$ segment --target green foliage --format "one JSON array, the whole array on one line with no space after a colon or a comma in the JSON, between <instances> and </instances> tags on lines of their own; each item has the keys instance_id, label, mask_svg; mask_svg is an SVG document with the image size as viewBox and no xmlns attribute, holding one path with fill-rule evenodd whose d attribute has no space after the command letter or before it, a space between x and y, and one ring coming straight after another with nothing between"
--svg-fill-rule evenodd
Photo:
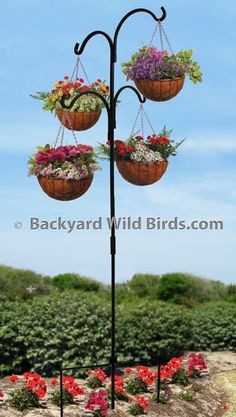
<instances>
[{"instance_id":1,"label":"green foliage","mask_svg":"<svg viewBox=\"0 0 236 417\"><path fill-rule=\"evenodd\" d=\"M184 297L186 297L189 287L189 285L184 274L180 274L174 273L172 274L166 274L161 277L158 288L157 289L157 294L158 298L164 301L170 301L180 304L183 302Z\"/></svg>"},{"instance_id":2,"label":"green foliage","mask_svg":"<svg viewBox=\"0 0 236 417\"><path fill-rule=\"evenodd\" d=\"M36 394L32 391L25 388L17 389L19 388L16 389L9 393L10 397L9 401L11 406L20 411L26 410L27 409L31 409L39 407L39 400Z\"/></svg>"},{"instance_id":3,"label":"green foliage","mask_svg":"<svg viewBox=\"0 0 236 417\"><path fill-rule=\"evenodd\" d=\"M179 369L172 377L172 383L180 384L180 385L184 386L188 386L189 384L189 378L187 374L185 369Z\"/></svg>"},{"instance_id":4,"label":"green foliage","mask_svg":"<svg viewBox=\"0 0 236 417\"><path fill-rule=\"evenodd\" d=\"M63 390L63 396L62 394L63 404L64 406L69 405L73 403L73 395L67 390ZM54 391L51 395L51 399L52 403L59 407L61 404L60 390L56 390L58 391Z\"/></svg>"},{"instance_id":5,"label":"green foliage","mask_svg":"<svg viewBox=\"0 0 236 417\"><path fill-rule=\"evenodd\" d=\"M188 65L188 69L187 73L189 77L189 78L193 83L202 82L202 73L200 70L200 66L196 61L192 61L193 50L191 49L189 50L182 50L178 53L176 54L177 60L180 64L186 64Z\"/></svg>"},{"instance_id":6,"label":"green foliage","mask_svg":"<svg viewBox=\"0 0 236 417\"><path fill-rule=\"evenodd\" d=\"M172 130L168 130L164 125L163 129L156 135L155 133L153 138L156 142L152 142L150 135L146 140L143 136L138 139L135 133L123 141L119 140L115 141L114 150L114 156L115 160L132 160L131 155L138 150L139 145L145 145L146 151L158 152L163 160L167 160L171 156L176 156L178 147L186 140L184 139L178 142L175 142L169 138L171 137ZM96 151L98 155L101 159L110 159L110 144L109 142L105 144L100 143ZM168 138L168 143L158 142L157 139L162 137ZM145 154L143 157L145 163Z\"/></svg>"},{"instance_id":7,"label":"green foliage","mask_svg":"<svg viewBox=\"0 0 236 417\"><path fill-rule=\"evenodd\" d=\"M179 395L179 398L183 400L188 402L192 402L194 399L193 394L188 390L184 390L186 391L182 391Z\"/></svg>"},{"instance_id":8,"label":"green foliage","mask_svg":"<svg viewBox=\"0 0 236 417\"><path fill-rule=\"evenodd\" d=\"M0 373L7 374L12 372L19 373L29 370L38 371L49 376L59 369L62 361L64 366L84 366L109 360L110 354L110 303L102 302L100 298L90 293L75 293L71 291L65 291L61 297L56 294L31 300L24 303L16 303L4 302L0 304L0 336L1 344ZM189 316L184 309L176 307L170 307L163 304L149 304L138 303L134 309L128 307L124 309L122 305L117 308L117 347L120 354L120 359L149 359L159 352L167 352L169 356L181 354L188 346L188 341L191 336Z\"/></svg>"},{"instance_id":9,"label":"green foliage","mask_svg":"<svg viewBox=\"0 0 236 417\"><path fill-rule=\"evenodd\" d=\"M125 388L128 393L134 395L140 394L148 392L148 387L145 381L144 381L138 377L133 377L128 380L125 385Z\"/></svg>"},{"instance_id":10,"label":"green foliage","mask_svg":"<svg viewBox=\"0 0 236 417\"><path fill-rule=\"evenodd\" d=\"M110 287L76 274L65 274L52 278L45 278L30 271L23 271L1 266L0 271L0 374L20 373L31 370L50 376L60 368L62 361L64 366L85 366L110 360ZM117 284L117 349L120 361L143 361L161 355L163 359L181 355L188 350L199 351L214 350L236 350L236 305L232 302L220 301L225 298L234 297L234 287L225 285L216 281L208 281L186 274L166 274L161 277L149 274L137 274L125 284ZM175 304L180 302L186 305L189 300L198 305L190 310ZM37 288L37 297L33 297L24 290L31 285ZM216 303L200 304L211 300L220 300ZM168 302L157 301L158 296ZM47 296L42 293L52 291Z\"/></svg>"},{"instance_id":11,"label":"green foliage","mask_svg":"<svg viewBox=\"0 0 236 417\"><path fill-rule=\"evenodd\" d=\"M120 401L128 402L129 400L129 398L127 394L123 392L121 392L115 391L115 400ZM107 389L108 397L111 401L111 388L109 388Z\"/></svg>"},{"instance_id":12,"label":"green foliage","mask_svg":"<svg viewBox=\"0 0 236 417\"><path fill-rule=\"evenodd\" d=\"M211 301L216 301L224 299L227 293L227 287L222 283L218 281L208 280L184 273L169 273L161 276L159 284L156 291L157 297L161 300L179 304L183 304L189 307L194 307L196 304Z\"/></svg>"},{"instance_id":13,"label":"green foliage","mask_svg":"<svg viewBox=\"0 0 236 417\"><path fill-rule=\"evenodd\" d=\"M185 308L169 305L164 303L150 302L137 302L135 306L129 306L124 309L122 305L117 310L117 347L121 361L127 361L131 360L140 361L149 360L155 356L160 355L164 358L183 354L188 348L192 336L191 329L191 317Z\"/></svg>"},{"instance_id":14,"label":"green foliage","mask_svg":"<svg viewBox=\"0 0 236 417\"><path fill-rule=\"evenodd\" d=\"M43 110L53 112L53 111L55 107L55 102L52 101L52 96L50 92L36 92L36 94L30 94L30 98L31 97L38 100L42 100L44 103L42 108Z\"/></svg>"},{"instance_id":15,"label":"green foliage","mask_svg":"<svg viewBox=\"0 0 236 417\"><path fill-rule=\"evenodd\" d=\"M223 351L227 350L232 351L236 351L236 306L233 304L225 302L219 303L209 303L193 310L193 332L192 347L197 351Z\"/></svg>"},{"instance_id":16,"label":"green foliage","mask_svg":"<svg viewBox=\"0 0 236 417\"><path fill-rule=\"evenodd\" d=\"M12 372L19 373L29 370L38 371L49 376L59 369L62 361L65 366L89 365L93 363L97 363L109 357L110 315L110 309L100 303L99 299L90 293L89 297L84 293L78 295L68 291L58 298L57 294L47 297L35 298L31 301L23 303L0 303L0 338L1 342L0 355L0 373L8 374Z\"/></svg>"},{"instance_id":17,"label":"green foliage","mask_svg":"<svg viewBox=\"0 0 236 417\"><path fill-rule=\"evenodd\" d=\"M88 387L92 388L93 389L99 388L103 386L104 385L100 379L94 376L90 376L87 380L87 383Z\"/></svg>"},{"instance_id":18,"label":"green foliage","mask_svg":"<svg viewBox=\"0 0 236 417\"><path fill-rule=\"evenodd\" d=\"M132 405L131 405L128 410L130 411L128 412L132 415L136 416L142 414L146 414L141 406L137 403L136 403Z\"/></svg>"},{"instance_id":19,"label":"green foliage","mask_svg":"<svg viewBox=\"0 0 236 417\"><path fill-rule=\"evenodd\" d=\"M95 95L83 95L73 104L72 108L65 110L62 106L61 101L63 94L56 95L49 92L36 92L36 94L29 94L32 98L43 101L42 110L47 111L53 112L55 110L71 112L77 111L78 112L82 112L101 111L104 106L103 102ZM70 105L72 101L81 91L73 89L71 89L71 94L67 95L65 101L66 106ZM108 96L102 93L104 97L108 100Z\"/></svg>"},{"instance_id":20,"label":"green foliage","mask_svg":"<svg viewBox=\"0 0 236 417\"><path fill-rule=\"evenodd\" d=\"M132 278L132 279L128 281L127 286L130 290L138 296L141 297L152 296L156 289L160 279L160 275L146 274L135 274Z\"/></svg>"},{"instance_id":21,"label":"green foliage","mask_svg":"<svg viewBox=\"0 0 236 417\"><path fill-rule=\"evenodd\" d=\"M235 284L232 284L228 285L227 289L226 300L233 303L236 303L236 286Z\"/></svg>"},{"instance_id":22,"label":"green foliage","mask_svg":"<svg viewBox=\"0 0 236 417\"><path fill-rule=\"evenodd\" d=\"M86 277L81 276L77 274L68 273L66 274L61 274L56 276L52 278L52 285L56 288L60 290L72 289L77 290L86 291L90 292L91 291L98 292L102 287L102 286L99 282Z\"/></svg>"},{"instance_id":23,"label":"green foliage","mask_svg":"<svg viewBox=\"0 0 236 417\"><path fill-rule=\"evenodd\" d=\"M178 54L166 55L163 58L163 62L167 64L168 69L168 63L177 64L181 66L186 66L186 69L184 71L184 75L187 75L192 82L196 84L198 82L202 82L202 73L200 69L200 65L192 59L193 53L193 49L187 50L182 50L177 53ZM152 57L152 53L150 51L150 46L145 45L132 55L130 61L121 64L122 68L122 72L127 76L127 80L131 79L128 70L133 67L133 69L139 60L140 63L140 57L145 64L145 58ZM170 73L168 78L173 78L171 71L171 65L169 68ZM155 66L154 61L153 64Z\"/></svg>"},{"instance_id":24,"label":"green foliage","mask_svg":"<svg viewBox=\"0 0 236 417\"><path fill-rule=\"evenodd\" d=\"M159 403L162 404L166 404L167 402L167 401L166 397L164 393L160 393L159 399ZM156 393L155 396L156 398Z\"/></svg>"},{"instance_id":25,"label":"green foliage","mask_svg":"<svg viewBox=\"0 0 236 417\"><path fill-rule=\"evenodd\" d=\"M47 294L51 292L50 278L43 276L32 271L12 268L2 265L0 267L0 287L1 295L10 300L22 299L24 300L32 297L32 295L38 295ZM32 294L26 289L31 286L35 289Z\"/></svg>"}]
</instances>

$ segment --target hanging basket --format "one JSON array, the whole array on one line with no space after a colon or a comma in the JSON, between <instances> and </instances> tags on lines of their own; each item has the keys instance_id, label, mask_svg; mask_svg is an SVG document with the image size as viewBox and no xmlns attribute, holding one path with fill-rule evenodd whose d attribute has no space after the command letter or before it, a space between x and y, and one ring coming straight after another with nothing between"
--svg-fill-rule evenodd
<instances>
[{"instance_id":1,"label":"hanging basket","mask_svg":"<svg viewBox=\"0 0 236 417\"><path fill-rule=\"evenodd\" d=\"M54 199L64 201L68 201L73 200L82 196L89 188L93 180L93 176L79 180L70 180L56 179L40 177L37 177L40 185L45 193L50 197Z\"/></svg>"},{"instance_id":2,"label":"hanging basket","mask_svg":"<svg viewBox=\"0 0 236 417\"><path fill-rule=\"evenodd\" d=\"M119 172L124 179L132 184L141 186L148 185L152 184L156 182L162 177L166 170L168 165L168 161L155 162L151 164L141 163L134 162L126 160L117 160L116 162Z\"/></svg>"},{"instance_id":3,"label":"hanging basket","mask_svg":"<svg viewBox=\"0 0 236 417\"><path fill-rule=\"evenodd\" d=\"M179 77L174 79L152 80L135 80L136 86L142 95L148 99L155 101L164 101L169 100L176 96L181 90L184 84L185 79Z\"/></svg>"},{"instance_id":4,"label":"hanging basket","mask_svg":"<svg viewBox=\"0 0 236 417\"><path fill-rule=\"evenodd\" d=\"M101 113L101 111L91 112L76 112L58 111L57 109L56 114L57 116L60 121L67 129L75 131L81 131L86 130L92 127L96 124L100 117Z\"/></svg>"}]
</instances>

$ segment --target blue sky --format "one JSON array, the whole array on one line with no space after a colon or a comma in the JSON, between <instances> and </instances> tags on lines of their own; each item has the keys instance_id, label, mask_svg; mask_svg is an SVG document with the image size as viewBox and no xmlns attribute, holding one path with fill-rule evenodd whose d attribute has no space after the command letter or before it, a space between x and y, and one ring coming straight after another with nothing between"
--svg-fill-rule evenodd
<instances>
[{"instance_id":1,"label":"blue sky","mask_svg":"<svg viewBox=\"0 0 236 417\"><path fill-rule=\"evenodd\" d=\"M164 27L175 50L192 48L204 72L204 82L200 85L193 85L188 79L180 96L170 101L162 103L147 102L146 109L157 131L165 125L174 130L173 139L187 138L177 157L172 159L167 172L161 181L152 186L138 188L127 183L116 174L116 194L117 216L172 218L176 216L180 219L220 219L224 221L224 231L118 231L117 236L117 281L127 280L136 272L164 273L174 271L183 271L235 283L236 212L235 208L236 192L235 188L236 178L235 160L236 154L235 124L236 64L236 33L235 29L236 5L234 1L221 2L184 0L159 2L148 0L144 1L104 0L90 2L70 0L66 3L59 0L1 0L0 55L0 86L1 90L0 135L1 167L0 185L1 189L1 211L0 224L2 239L0 262L12 266L32 269L45 274L76 272L108 282L110 278L109 249L109 233L106 227L100 231L76 231L70 234L63 231L29 231L29 217L51 220L61 217L70 220L106 218L109 214L108 167L104 164L102 172L96 174L94 182L89 192L82 198L69 203L58 202L48 198L40 189L35 178L27 178L26 160L38 144L54 141L59 124L52 115L41 110L41 103L29 98L30 93L49 89L51 84L71 72L75 62L73 48L76 41L82 41L89 32L100 29L112 34L120 18L132 8L145 7L159 14L160 5L166 6L168 14ZM125 24L119 37L118 64L116 70L116 84L117 88L126 82L120 70L120 63L127 60L131 53L150 40L155 24L150 16L141 14L133 17ZM82 59L91 80L98 78L108 79L108 48L103 38L97 38L87 47ZM122 97L118 110L116 138L124 138L129 134L139 105L132 93L127 92ZM78 134L79 143L95 144L106 139L106 116L104 111L100 122L88 132ZM14 230L14 221L22 221L22 230ZM65 140L69 143L72 139L68 133Z\"/></svg>"}]
</instances>

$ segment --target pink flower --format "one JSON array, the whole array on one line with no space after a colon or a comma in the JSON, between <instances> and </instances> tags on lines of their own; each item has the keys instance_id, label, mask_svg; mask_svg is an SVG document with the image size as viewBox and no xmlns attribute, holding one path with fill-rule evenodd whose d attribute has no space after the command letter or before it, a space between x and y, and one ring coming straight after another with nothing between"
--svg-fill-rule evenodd
<instances>
[{"instance_id":1,"label":"pink flower","mask_svg":"<svg viewBox=\"0 0 236 417\"><path fill-rule=\"evenodd\" d=\"M64 171L63 171L59 173L58 177L61 179L67 179L67 173Z\"/></svg>"},{"instance_id":2,"label":"pink flower","mask_svg":"<svg viewBox=\"0 0 236 417\"><path fill-rule=\"evenodd\" d=\"M68 154L70 154L68 155L72 157L76 156L77 152L77 150L75 149L71 149Z\"/></svg>"},{"instance_id":3,"label":"pink flower","mask_svg":"<svg viewBox=\"0 0 236 417\"><path fill-rule=\"evenodd\" d=\"M66 160L66 153L64 149L63 149L57 148L59 149L55 149L51 150L51 151L53 158L54 162L56 160L62 161L60 162L65 162Z\"/></svg>"},{"instance_id":4,"label":"pink flower","mask_svg":"<svg viewBox=\"0 0 236 417\"><path fill-rule=\"evenodd\" d=\"M3 398L4 396L4 395L3 391L0 391L0 398Z\"/></svg>"},{"instance_id":5,"label":"pink flower","mask_svg":"<svg viewBox=\"0 0 236 417\"><path fill-rule=\"evenodd\" d=\"M35 160L37 164L41 165L45 165L52 161L53 161L53 157L50 152L44 151L40 151L36 156Z\"/></svg>"}]
</instances>

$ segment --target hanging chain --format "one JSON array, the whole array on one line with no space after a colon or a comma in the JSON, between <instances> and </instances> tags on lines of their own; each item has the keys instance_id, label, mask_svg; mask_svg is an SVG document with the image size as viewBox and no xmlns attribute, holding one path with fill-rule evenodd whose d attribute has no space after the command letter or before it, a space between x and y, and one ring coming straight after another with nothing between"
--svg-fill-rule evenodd
<instances>
[{"instance_id":1,"label":"hanging chain","mask_svg":"<svg viewBox=\"0 0 236 417\"><path fill-rule=\"evenodd\" d=\"M162 28L161 22L159 20L158 24L159 32L161 46L162 52L164 49L164 45L163 41Z\"/></svg>"},{"instance_id":2,"label":"hanging chain","mask_svg":"<svg viewBox=\"0 0 236 417\"><path fill-rule=\"evenodd\" d=\"M74 131L73 128L71 120L69 116L69 112L65 112L64 115L65 120L64 118L64 120L69 124L72 135L75 141L76 145L78 145L78 142Z\"/></svg>"},{"instance_id":3,"label":"hanging chain","mask_svg":"<svg viewBox=\"0 0 236 417\"><path fill-rule=\"evenodd\" d=\"M78 58L78 59L80 63L80 65L81 67L87 82L89 85L91 84L89 80L88 76L84 67L80 58Z\"/></svg>"},{"instance_id":4,"label":"hanging chain","mask_svg":"<svg viewBox=\"0 0 236 417\"><path fill-rule=\"evenodd\" d=\"M149 43L149 46L151 46L155 37L156 33L158 29L158 25L159 26L157 22L157 25L156 25L153 33L151 39Z\"/></svg>"},{"instance_id":5,"label":"hanging chain","mask_svg":"<svg viewBox=\"0 0 236 417\"><path fill-rule=\"evenodd\" d=\"M153 134L155 134L155 131L152 124L150 119L144 108L145 107L142 107L142 111L145 116L148 123L151 129Z\"/></svg>"},{"instance_id":6,"label":"hanging chain","mask_svg":"<svg viewBox=\"0 0 236 417\"><path fill-rule=\"evenodd\" d=\"M72 74L70 78L70 82L73 82L71 81L75 78L77 78L78 74L78 70L80 61L79 58L77 58L75 66L74 66Z\"/></svg>"},{"instance_id":7,"label":"hanging chain","mask_svg":"<svg viewBox=\"0 0 236 417\"><path fill-rule=\"evenodd\" d=\"M138 120L139 117L141 112L141 105L138 111L137 115L135 119L135 121L132 128L130 135L131 138L134 134L135 130Z\"/></svg>"},{"instance_id":8,"label":"hanging chain","mask_svg":"<svg viewBox=\"0 0 236 417\"><path fill-rule=\"evenodd\" d=\"M164 35L165 41L166 39L167 44L172 55L174 55L174 52L171 45L169 40L163 27L160 21L158 22L159 26L160 33L160 37L162 40ZM163 44L163 39L162 42Z\"/></svg>"},{"instance_id":9,"label":"hanging chain","mask_svg":"<svg viewBox=\"0 0 236 417\"><path fill-rule=\"evenodd\" d=\"M163 37L165 38L167 44L172 55L174 54L173 49L169 40L164 29L160 20L159 20L155 28L150 41L149 46L151 46L156 35L158 29L159 29L159 33L160 39L161 48L162 52L164 50L164 46Z\"/></svg>"},{"instance_id":10,"label":"hanging chain","mask_svg":"<svg viewBox=\"0 0 236 417\"><path fill-rule=\"evenodd\" d=\"M71 130L72 135L75 141L76 145L78 145L78 143L74 130Z\"/></svg>"},{"instance_id":11,"label":"hanging chain","mask_svg":"<svg viewBox=\"0 0 236 417\"><path fill-rule=\"evenodd\" d=\"M55 142L54 141L53 145L56 149L56 146L59 140L60 140L60 146L62 146L64 135L64 126L61 124L58 131Z\"/></svg>"},{"instance_id":12,"label":"hanging chain","mask_svg":"<svg viewBox=\"0 0 236 417\"><path fill-rule=\"evenodd\" d=\"M87 73L83 64L80 58L78 57L76 61L76 63L73 69L73 70L72 74L70 78L70 82L74 81L72 80L74 79L78 79L78 73L79 67L80 65L83 72L87 82L89 85L91 84L88 77Z\"/></svg>"},{"instance_id":13,"label":"hanging chain","mask_svg":"<svg viewBox=\"0 0 236 417\"><path fill-rule=\"evenodd\" d=\"M65 129L63 125L62 130L60 144L61 147L63 144L64 135L64 131Z\"/></svg>"},{"instance_id":14,"label":"hanging chain","mask_svg":"<svg viewBox=\"0 0 236 417\"><path fill-rule=\"evenodd\" d=\"M144 108L143 104L141 104L136 117L135 120L130 136L131 137L133 136L135 132L135 128L136 128L139 117L140 117L141 127L138 131L141 131L142 136L144 137L144 116L153 134L155 134L155 131L150 119L147 113Z\"/></svg>"},{"instance_id":15,"label":"hanging chain","mask_svg":"<svg viewBox=\"0 0 236 417\"><path fill-rule=\"evenodd\" d=\"M65 129L63 124L61 124L58 131L55 142L54 141L53 146L55 149L60 139L60 146L63 146L64 135ZM78 141L75 134L74 130L71 130L72 135L76 144L77 145L78 145ZM67 121L69 122L70 125L69 117Z\"/></svg>"},{"instance_id":16,"label":"hanging chain","mask_svg":"<svg viewBox=\"0 0 236 417\"><path fill-rule=\"evenodd\" d=\"M141 111L140 115L141 117L140 116L141 120L141 132L143 139L144 137L144 116L143 118L144 112L143 106L142 103L140 107Z\"/></svg>"}]
</instances>

